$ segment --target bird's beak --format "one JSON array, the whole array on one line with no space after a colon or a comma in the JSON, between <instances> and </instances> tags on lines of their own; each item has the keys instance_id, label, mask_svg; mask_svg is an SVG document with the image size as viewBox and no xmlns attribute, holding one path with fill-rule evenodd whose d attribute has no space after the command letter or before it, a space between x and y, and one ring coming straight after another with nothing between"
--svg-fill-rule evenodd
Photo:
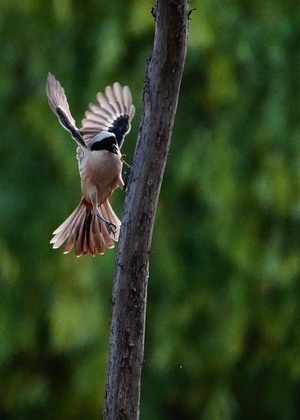
<instances>
[{"instance_id":1,"label":"bird's beak","mask_svg":"<svg viewBox=\"0 0 300 420\"><path fill-rule=\"evenodd\" d=\"M118 154L119 150L118 146L114 144L112 147L112 152L116 154Z\"/></svg>"}]
</instances>

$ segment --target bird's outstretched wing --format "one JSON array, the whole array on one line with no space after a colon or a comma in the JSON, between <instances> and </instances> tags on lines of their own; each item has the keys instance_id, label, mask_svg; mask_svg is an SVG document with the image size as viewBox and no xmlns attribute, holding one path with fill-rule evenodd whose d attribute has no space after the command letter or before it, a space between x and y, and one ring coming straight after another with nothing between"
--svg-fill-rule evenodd
<instances>
[{"instance_id":1,"label":"bird's outstretched wing","mask_svg":"<svg viewBox=\"0 0 300 420\"><path fill-rule=\"evenodd\" d=\"M47 95L50 107L57 116L61 124L66 130L70 132L74 140L82 147L86 148L86 145L82 136L79 129L76 127L76 123L73 117L72 117L64 90L60 84L52 74L48 73L46 88Z\"/></svg>"},{"instance_id":2,"label":"bird's outstretched wing","mask_svg":"<svg viewBox=\"0 0 300 420\"><path fill-rule=\"evenodd\" d=\"M130 90L127 85L123 87L117 82L110 86L105 87L105 93L97 93L97 104L89 104L89 109L85 112L85 117L82 121L82 127L80 131L83 135L83 139L87 146L90 141L98 134L103 131L108 131L114 133L117 139L119 147L121 148L126 134L130 131L131 127L130 123L134 116L135 112L135 108L132 102L132 98Z\"/></svg>"}]
</instances>

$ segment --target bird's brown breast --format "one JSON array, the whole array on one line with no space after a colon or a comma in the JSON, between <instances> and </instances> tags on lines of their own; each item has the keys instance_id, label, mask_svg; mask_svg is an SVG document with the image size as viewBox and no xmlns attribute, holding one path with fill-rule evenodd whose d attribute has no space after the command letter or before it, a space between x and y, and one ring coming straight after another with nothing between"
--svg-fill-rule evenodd
<instances>
[{"instance_id":1,"label":"bird's brown breast","mask_svg":"<svg viewBox=\"0 0 300 420\"><path fill-rule=\"evenodd\" d=\"M118 186L122 186L123 181L121 177L122 163L120 154L116 154L106 151L95 151L93 152L89 152L85 159L81 174L81 186L83 195L87 201L90 201L91 194L97 194L97 205L103 203L112 193Z\"/></svg>"}]
</instances>

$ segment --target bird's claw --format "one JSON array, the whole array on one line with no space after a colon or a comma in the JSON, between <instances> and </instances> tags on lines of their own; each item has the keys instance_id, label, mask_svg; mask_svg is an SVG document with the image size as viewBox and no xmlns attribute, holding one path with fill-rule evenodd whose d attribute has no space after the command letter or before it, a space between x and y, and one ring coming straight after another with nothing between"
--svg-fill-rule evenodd
<instances>
[{"instance_id":1,"label":"bird's claw","mask_svg":"<svg viewBox=\"0 0 300 420\"><path fill-rule=\"evenodd\" d=\"M126 193L128 187L130 175L132 167L124 160L124 157L127 155L122 155L121 160L122 158L123 163L127 168L128 169L124 171L124 185L123 189Z\"/></svg>"},{"instance_id":2,"label":"bird's claw","mask_svg":"<svg viewBox=\"0 0 300 420\"><path fill-rule=\"evenodd\" d=\"M109 235L113 234L111 235L115 236L116 234L116 227L113 223L109 222L107 222L106 225Z\"/></svg>"},{"instance_id":3,"label":"bird's claw","mask_svg":"<svg viewBox=\"0 0 300 420\"><path fill-rule=\"evenodd\" d=\"M131 169L129 168L128 170L124 172L124 185L123 190L126 192L128 188L130 173L131 173Z\"/></svg>"}]
</instances>

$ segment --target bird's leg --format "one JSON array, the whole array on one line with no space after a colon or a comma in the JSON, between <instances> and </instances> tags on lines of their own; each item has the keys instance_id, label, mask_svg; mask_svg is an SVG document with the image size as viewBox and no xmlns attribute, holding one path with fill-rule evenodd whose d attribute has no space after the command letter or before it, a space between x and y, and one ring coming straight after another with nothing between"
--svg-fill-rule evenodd
<instances>
[{"instance_id":1,"label":"bird's leg","mask_svg":"<svg viewBox=\"0 0 300 420\"><path fill-rule=\"evenodd\" d=\"M115 236L117 231L117 227L111 222L110 222L104 218L100 212L98 207L97 205L98 201L97 194L97 190L95 189L91 189L90 194L90 201L93 207L94 212L95 214L105 225L109 235L113 234L114 238Z\"/></svg>"},{"instance_id":2,"label":"bird's leg","mask_svg":"<svg viewBox=\"0 0 300 420\"><path fill-rule=\"evenodd\" d=\"M109 235L113 234L114 237L116 233L116 227L113 223L106 220L101 214L97 206L94 209L96 215L105 225L108 231Z\"/></svg>"},{"instance_id":3,"label":"bird's leg","mask_svg":"<svg viewBox=\"0 0 300 420\"><path fill-rule=\"evenodd\" d=\"M127 192L125 191L127 191L130 175L131 169L129 168L128 170L124 172L124 184L123 191Z\"/></svg>"},{"instance_id":4,"label":"bird's leg","mask_svg":"<svg viewBox=\"0 0 300 420\"><path fill-rule=\"evenodd\" d=\"M97 199L96 198L95 200L96 195L92 196L91 194L91 198L93 197L94 199L91 199L92 206L93 206L93 210L96 215L105 225L108 231L109 235L113 234L114 237L116 233L116 225L111 222L110 222L104 218L100 212L98 207L96 203L97 203Z\"/></svg>"},{"instance_id":5,"label":"bird's leg","mask_svg":"<svg viewBox=\"0 0 300 420\"><path fill-rule=\"evenodd\" d=\"M130 175L132 167L124 160L124 157L127 156L123 154L121 158L122 161L125 166L126 164L127 170L124 171L124 185L123 190L126 191L128 186Z\"/></svg>"}]
</instances>

